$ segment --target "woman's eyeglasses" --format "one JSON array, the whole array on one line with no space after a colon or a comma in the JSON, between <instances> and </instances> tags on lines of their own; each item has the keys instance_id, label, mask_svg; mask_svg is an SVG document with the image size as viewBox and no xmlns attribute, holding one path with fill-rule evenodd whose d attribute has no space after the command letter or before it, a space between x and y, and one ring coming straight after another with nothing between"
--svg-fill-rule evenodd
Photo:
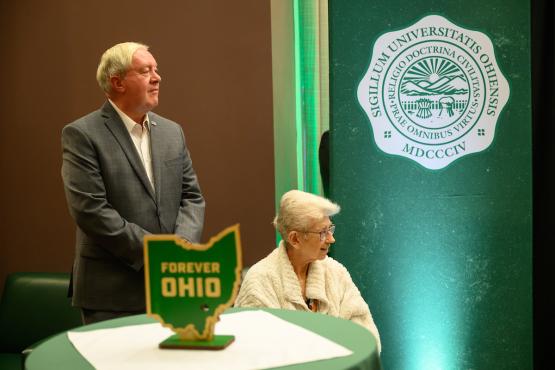
<instances>
[{"instance_id":1,"label":"woman's eyeglasses","mask_svg":"<svg viewBox=\"0 0 555 370\"><path fill-rule=\"evenodd\" d=\"M335 231L335 225L333 224L321 231L304 231L307 233L319 234L320 240L322 242L327 239L328 233L333 236L333 235Z\"/></svg>"}]
</instances>

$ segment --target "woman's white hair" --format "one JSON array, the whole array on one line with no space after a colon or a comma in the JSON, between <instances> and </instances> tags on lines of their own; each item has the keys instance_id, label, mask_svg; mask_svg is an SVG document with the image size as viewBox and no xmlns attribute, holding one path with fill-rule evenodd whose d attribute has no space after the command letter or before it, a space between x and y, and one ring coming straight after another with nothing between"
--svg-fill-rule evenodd
<instances>
[{"instance_id":1,"label":"woman's white hair","mask_svg":"<svg viewBox=\"0 0 555 370\"><path fill-rule=\"evenodd\" d=\"M280 208L273 222L274 227L278 230L284 240L287 240L287 234L291 231L295 230L300 231L306 231L313 224L325 218L337 214L340 210L340 206L320 196L298 190L291 190L283 195L280 202Z\"/></svg>"},{"instance_id":2,"label":"woman's white hair","mask_svg":"<svg viewBox=\"0 0 555 370\"><path fill-rule=\"evenodd\" d=\"M133 54L139 49L149 50L149 46L135 42L123 42L115 45L104 52L99 63L96 76L97 81L104 92L109 93L111 92L111 85L110 81L111 77L116 76L123 77L130 68L131 67Z\"/></svg>"}]
</instances>

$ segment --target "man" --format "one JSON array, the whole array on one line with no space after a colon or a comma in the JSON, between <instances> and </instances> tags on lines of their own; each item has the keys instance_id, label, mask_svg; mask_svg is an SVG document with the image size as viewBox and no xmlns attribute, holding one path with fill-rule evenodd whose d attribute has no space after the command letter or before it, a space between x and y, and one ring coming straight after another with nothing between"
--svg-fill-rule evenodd
<instances>
[{"instance_id":1,"label":"man","mask_svg":"<svg viewBox=\"0 0 555 370\"><path fill-rule=\"evenodd\" d=\"M191 242L199 242L203 226L205 205L181 127L177 124L151 112L157 105L161 78L158 73L156 61L145 44L127 42L113 46L103 54L97 72L97 80L109 100L99 109L64 127L62 134L63 159L62 176L69 210L76 223L76 255L73 268L73 305L81 308L84 323L91 323L117 317L145 312L145 296L143 262L143 237L148 234L176 234Z\"/></svg>"}]
</instances>

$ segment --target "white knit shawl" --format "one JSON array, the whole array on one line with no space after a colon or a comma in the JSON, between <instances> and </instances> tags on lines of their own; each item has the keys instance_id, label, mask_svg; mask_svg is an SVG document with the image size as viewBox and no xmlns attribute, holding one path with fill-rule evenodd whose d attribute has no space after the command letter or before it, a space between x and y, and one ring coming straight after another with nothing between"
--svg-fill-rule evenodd
<instances>
[{"instance_id":1,"label":"white knit shawl","mask_svg":"<svg viewBox=\"0 0 555 370\"><path fill-rule=\"evenodd\" d=\"M266 257L251 267L248 271L242 284L235 303L236 307L263 307L295 310L310 311L302 296L300 284L287 255L286 248L282 240L279 246ZM306 298L319 300L318 312L345 319L350 320L365 327L375 336L378 348L381 353L381 344L378 330L374 322L368 306L353 282L349 273L344 266L329 256L324 259L312 262L309 267L306 285Z\"/></svg>"}]
</instances>

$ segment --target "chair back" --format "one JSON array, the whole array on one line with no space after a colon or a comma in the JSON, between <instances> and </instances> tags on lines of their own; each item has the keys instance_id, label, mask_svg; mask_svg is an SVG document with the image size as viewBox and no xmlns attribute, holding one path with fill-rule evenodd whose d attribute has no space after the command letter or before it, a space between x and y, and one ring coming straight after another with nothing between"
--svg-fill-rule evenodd
<instances>
[{"instance_id":1,"label":"chair back","mask_svg":"<svg viewBox=\"0 0 555 370\"><path fill-rule=\"evenodd\" d=\"M0 303L0 352L18 353L34 343L50 336L82 325L80 310L71 306L71 300L67 296L70 277L69 273L21 272L8 274Z\"/></svg>"}]
</instances>

